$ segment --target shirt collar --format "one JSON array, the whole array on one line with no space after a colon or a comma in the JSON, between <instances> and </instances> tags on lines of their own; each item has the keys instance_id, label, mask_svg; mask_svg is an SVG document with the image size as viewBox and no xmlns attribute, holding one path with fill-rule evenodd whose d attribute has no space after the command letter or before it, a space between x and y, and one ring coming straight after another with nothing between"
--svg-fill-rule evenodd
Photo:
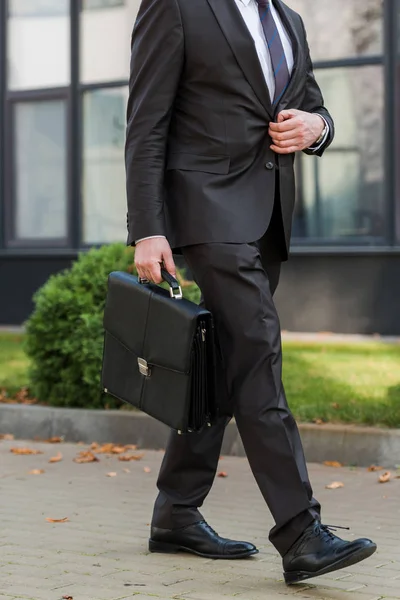
<instances>
[{"instance_id":1,"label":"shirt collar","mask_svg":"<svg viewBox=\"0 0 400 600\"><path fill-rule=\"evenodd\" d=\"M238 0L240 1L246 6L252 1L250 0Z\"/></svg>"}]
</instances>

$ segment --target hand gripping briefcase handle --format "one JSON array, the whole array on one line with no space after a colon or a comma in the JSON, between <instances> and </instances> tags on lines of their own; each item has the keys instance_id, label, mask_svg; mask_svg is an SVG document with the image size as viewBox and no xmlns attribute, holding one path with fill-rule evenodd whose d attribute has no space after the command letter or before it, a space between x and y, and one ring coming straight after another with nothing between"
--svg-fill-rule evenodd
<instances>
[{"instance_id":1,"label":"hand gripping briefcase handle","mask_svg":"<svg viewBox=\"0 0 400 600\"><path fill-rule=\"evenodd\" d=\"M170 287L170 294L171 298L178 299L182 299L183 296L181 287L177 279L170 274L165 268L161 268L161 275L164 281L167 282ZM150 283L148 279L139 278L139 284L146 284Z\"/></svg>"}]
</instances>

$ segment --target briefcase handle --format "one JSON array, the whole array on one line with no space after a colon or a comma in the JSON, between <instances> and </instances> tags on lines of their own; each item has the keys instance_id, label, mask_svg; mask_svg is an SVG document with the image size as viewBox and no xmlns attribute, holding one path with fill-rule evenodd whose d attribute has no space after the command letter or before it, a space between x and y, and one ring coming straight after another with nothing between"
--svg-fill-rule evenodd
<instances>
[{"instance_id":1,"label":"briefcase handle","mask_svg":"<svg viewBox=\"0 0 400 600\"><path fill-rule=\"evenodd\" d=\"M170 287L170 294L172 298L178 299L182 299L183 296L181 287L177 279L170 274L167 270L161 267L161 275L163 279L167 282Z\"/></svg>"},{"instance_id":2,"label":"briefcase handle","mask_svg":"<svg viewBox=\"0 0 400 600\"><path fill-rule=\"evenodd\" d=\"M161 275L164 281L166 281L170 287L170 294L171 298L178 299L182 299L183 297L182 290L180 285L177 279L170 274L167 270L161 267ZM139 283L143 284L147 284L150 282L146 279L139 278Z\"/></svg>"}]
</instances>

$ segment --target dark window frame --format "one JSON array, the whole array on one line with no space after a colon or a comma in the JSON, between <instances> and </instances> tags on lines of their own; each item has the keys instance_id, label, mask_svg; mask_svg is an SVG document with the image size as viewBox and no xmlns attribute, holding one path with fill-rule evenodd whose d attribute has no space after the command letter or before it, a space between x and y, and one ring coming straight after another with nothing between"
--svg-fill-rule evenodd
<instances>
[{"instance_id":1,"label":"dark window frame","mask_svg":"<svg viewBox=\"0 0 400 600\"><path fill-rule=\"evenodd\" d=\"M5 149L6 147L3 123L5 123L5 108L6 104L5 100L6 78L6 55L7 41L6 37L7 23L6 14L7 16L7 8L5 2L0 2L0 251L4 248L5 226L5 203L4 201L5 179L4 175L5 171L4 165L5 161Z\"/></svg>"},{"instance_id":2,"label":"dark window frame","mask_svg":"<svg viewBox=\"0 0 400 600\"><path fill-rule=\"evenodd\" d=\"M398 118L396 114L396 57L398 45L398 37L399 21L398 6L390 0L384 0L383 9L383 55L347 58L329 61L315 61L314 70L318 79L318 69L362 67L375 65L382 66L384 70L384 134L383 147L384 157L383 161L384 169L383 189L385 229L385 235L378 237L349 236L345 239L337 239L309 237L305 238L293 237L291 245L293 250L307 248L323 249L325 247L337 247L337 250L354 247L364 248L373 246L377 248L384 247L397 248L400 244L400 239L396 239L396 218L399 219L400 206L396 206L396 160L400 161L400 140L396 140L396 122ZM297 175L301 182L302 176L301 161L297 161Z\"/></svg>"},{"instance_id":3,"label":"dark window frame","mask_svg":"<svg viewBox=\"0 0 400 600\"><path fill-rule=\"evenodd\" d=\"M5 170L5 195L4 199L5 217L5 244L7 248L58 248L69 247L71 243L69 227L70 220L70 201L71 191L70 174L71 170L69 150L71 146L68 113L69 93L67 88L54 88L16 92L10 92L6 94L7 99L5 115L5 136L7 152L4 158ZM66 180L67 184L66 195L67 202L66 211L66 236L58 238L17 238L15 230L16 223L15 219L17 203L16 198L16 169L15 150L16 146L15 139L16 132L15 121L15 106L23 103L34 104L41 102L57 101L58 100L64 101L66 109L65 117L66 135Z\"/></svg>"}]
</instances>

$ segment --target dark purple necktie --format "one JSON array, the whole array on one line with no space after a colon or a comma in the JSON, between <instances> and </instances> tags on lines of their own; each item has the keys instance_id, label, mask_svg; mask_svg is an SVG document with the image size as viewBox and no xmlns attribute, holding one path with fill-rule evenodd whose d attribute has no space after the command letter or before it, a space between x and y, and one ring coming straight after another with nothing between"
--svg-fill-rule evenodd
<instances>
[{"instance_id":1,"label":"dark purple necktie","mask_svg":"<svg viewBox=\"0 0 400 600\"><path fill-rule=\"evenodd\" d=\"M290 81L290 76L287 62L283 46L271 9L271 0L256 0L258 5L259 13L271 58L274 74L276 87L273 101L273 105L277 104L284 93Z\"/></svg>"}]
</instances>

